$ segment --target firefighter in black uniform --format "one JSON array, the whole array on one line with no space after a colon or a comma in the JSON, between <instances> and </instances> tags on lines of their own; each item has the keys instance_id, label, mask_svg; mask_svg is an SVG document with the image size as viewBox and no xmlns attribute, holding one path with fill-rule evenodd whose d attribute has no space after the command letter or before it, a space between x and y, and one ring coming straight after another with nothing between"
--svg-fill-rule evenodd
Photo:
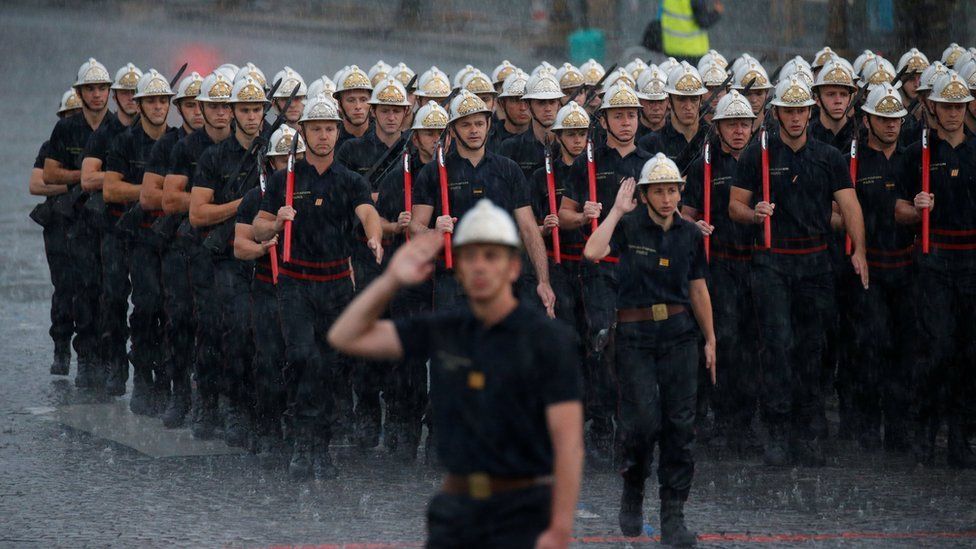
<instances>
[{"instance_id":1,"label":"firefighter in black uniform","mask_svg":"<svg viewBox=\"0 0 976 549\"><path fill-rule=\"evenodd\" d=\"M645 480L650 476L655 443L660 444L659 476L661 509L661 542L668 545L693 546L697 536L684 525L683 506L689 495L694 469L693 446L699 359L699 334L704 336L704 363L715 383L716 344L709 293L705 280L707 268L701 232L696 225L683 219L678 212L682 177L675 163L660 152L643 167L638 183L629 177L621 183L613 206L586 244L583 255L595 262L611 253L611 240L615 240L621 258L617 298L616 357L623 453L621 471L624 481L619 518L622 533L628 537L642 534ZM638 209L637 193L645 208Z\"/></svg>"},{"instance_id":2,"label":"firefighter in black uniform","mask_svg":"<svg viewBox=\"0 0 976 549\"><path fill-rule=\"evenodd\" d=\"M279 307L286 349L287 365L284 375L287 392L287 416L294 429L294 444L288 471L293 478L332 478L337 473L327 449L332 435L335 382L341 359L338 352L325 343L325 333L354 295L350 266L354 222L357 218L366 230L368 245L379 263L383 255L381 222L371 200L368 186L363 178L334 161L334 149L342 120L335 102L323 94L308 100L300 123L307 148L305 159L294 164L294 206L286 205L286 172L278 171L272 177L254 225L254 237L265 242L282 231L286 222L293 223L292 254L281 263L278 288ZM283 250L290 244L285 238L282 242Z\"/></svg>"},{"instance_id":3,"label":"firefighter in black uniform","mask_svg":"<svg viewBox=\"0 0 976 549\"><path fill-rule=\"evenodd\" d=\"M709 149L710 181L705 181L705 154L696 158L688 168L686 186L682 195L682 213L685 218L697 222L704 235L708 235L709 289L713 299L718 361L725 365L733 365L718 372L716 389L710 395L716 418L716 436L724 439L728 448L740 454L760 448L752 423L758 402L760 370L756 356L758 351L750 273L754 237L753 230L733 222L729 216L729 197L738 159L751 138L754 115L748 100L733 89L718 104L712 121L714 130ZM710 223L704 220L705 185L710 185Z\"/></svg>"},{"instance_id":4,"label":"firefighter in black uniform","mask_svg":"<svg viewBox=\"0 0 976 549\"><path fill-rule=\"evenodd\" d=\"M808 131L811 137L834 147L843 153L847 153L850 148L850 143L854 136L856 125L850 115L849 106L857 87L854 83L853 75L840 61L830 61L824 65L818 74L815 83L811 87L818 106L818 114L811 120Z\"/></svg>"},{"instance_id":5,"label":"firefighter in black uniform","mask_svg":"<svg viewBox=\"0 0 976 549\"><path fill-rule=\"evenodd\" d=\"M338 102L343 121L336 148L337 151L346 141L364 136L370 128L371 121L369 115L370 111L369 102L373 88L368 75L357 66L353 65L337 74L334 96Z\"/></svg>"},{"instance_id":6,"label":"firefighter in black uniform","mask_svg":"<svg viewBox=\"0 0 976 549\"><path fill-rule=\"evenodd\" d=\"M528 104L522 97L524 93L529 76L520 70L516 69L506 77L502 85L501 92L497 98L497 104L504 116L497 124L492 124L487 147L489 151L497 153L503 142L512 137L520 135L530 130L532 119Z\"/></svg>"},{"instance_id":7,"label":"firefighter in black uniform","mask_svg":"<svg viewBox=\"0 0 976 549\"><path fill-rule=\"evenodd\" d=\"M519 230L506 211L483 199L462 218L455 234L456 269L468 302L453 310L391 321L378 319L400 289L424 281L435 271L432 261L443 245L438 232L421 233L400 249L387 270L347 308L329 331L329 342L345 353L378 359L430 359L434 431L438 432L437 451L447 471L441 492L432 499L427 511L428 547L456 547L567 548L572 532L583 461L579 368L572 351L573 335L565 325L548 321L540 311L519 303L512 290L521 268Z\"/></svg>"},{"instance_id":8,"label":"firefighter in black uniform","mask_svg":"<svg viewBox=\"0 0 976 549\"><path fill-rule=\"evenodd\" d=\"M184 305L191 308L193 325L182 324L182 336L173 342L189 340L193 344L192 356L193 372L196 386L192 433L194 437L204 439L213 437L217 419L218 363L220 353L219 308L214 289L214 268L210 252L202 246L199 236L189 223L190 200L198 161L206 150L228 138L231 133L231 107L228 103L232 90L231 82L222 74L216 72L207 76L201 84L196 100L200 104L204 122L203 130L195 132L175 144L170 156L170 170L164 180L163 203L164 212L173 217L176 228L164 237L183 252L185 259L185 269L189 274L192 302Z\"/></svg>"},{"instance_id":9,"label":"firefighter in black uniform","mask_svg":"<svg viewBox=\"0 0 976 549\"><path fill-rule=\"evenodd\" d=\"M763 66L750 57L743 61L735 71L731 87L743 94L750 104L753 113L756 117L753 121L752 127L754 139L758 135L758 131L765 121L767 97L773 87ZM745 91L745 87L751 82L751 87Z\"/></svg>"},{"instance_id":10,"label":"firefighter in black uniform","mask_svg":"<svg viewBox=\"0 0 976 549\"><path fill-rule=\"evenodd\" d=\"M641 105L635 91L625 83L611 85L604 96L596 116L606 133L606 143L595 147L593 159L596 182L596 197L591 197L588 191L588 155L578 156L568 174L569 178L559 207L560 229L567 231L581 229L588 238L594 220L603 220L610 209L603 210L602 204L612 204L622 179L639 176L641 168L651 156L634 144ZM613 419L616 396L611 377L613 359L612 330L616 310L618 250L612 245L611 253L598 262L584 261L581 266L582 294L587 326L585 342L587 353L584 369L587 419L589 423L587 450L597 460L608 462L613 445Z\"/></svg>"},{"instance_id":11,"label":"firefighter in black uniform","mask_svg":"<svg viewBox=\"0 0 976 549\"><path fill-rule=\"evenodd\" d=\"M388 403L388 418L384 436L385 444L392 454L402 461L409 463L415 461L422 430L422 419L427 403L427 385L426 356L407 361L399 361L393 370L391 382L383 391ZM405 203L405 175L401 156L390 171L380 181L376 206L384 225L384 233L392 235L391 247L384 246L387 258L405 242L412 216ZM416 112L411 134L409 163L411 182L426 164L433 160L438 139L448 122L448 113L438 103L430 101ZM390 305L390 317L394 319L405 318L432 311L433 283L429 280L399 291Z\"/></svg>"},{"instance_id":12,"label":"firefighter in black uniform","mask_svg":"<svg viewBox=\"0 0 976 549\"><path fill-rule=\"evenodd\" d=\"M902 97L902 103L907 108L913 105L917 106L916 102L921 100L919 89L921 82L921 75L930 65L928 58L916 48L912 48L902 55L898 63L897 72L901 73L905 69L904 75L901 80L902 84L898 89ZM921 126L920 121L921 109L913 108L909 116L904 119L901 130L900 144L903 148L912 143L917 138Z\"/></svg>"},{"instance_id":13,"label":"firefighter in black uniform","mask_svg":"<svg viewBox=\"0 0 976 549\"><path fill-rule=\"evenodd\" d=\"M865 290L847 273L838 281L849 286L853 333L851 338L852 400L854 411L854 433L861 447L868 451L882 447L881 429L883 416L885 450L904 451L910 449L909 422L911 376L915 354L916 317L913 284L913 234L910 228L896 224L894 212L899 193L896 180L903 156L898 140L903 118L908 114L897 91L889 84L882 84L871 91L864 106L863 127L867 129L867 140L859 142L856 153L857 165L855 187L863 211L867 243L866 254L872 277L871 287Z\"/></svg>"},{"instance_id":14,"label":"firefighter in black uniform","mask_svg":"<svg viewBox=\"0 0 976 549\"><path fill-rule=\"evenodd\" d=\"M174 220L162 218L169 212L164 210L163 198L166 175L170 172L170 156L177 143L197 130L202 130L204 124L200 104L196 101L203 79L198 73L194 72L181 80L172 101L181 116L182 124L176 131L168 132L153 145L146 163L140 195L140 204L147 210L155 211L152 229L153 236L161 247L161 283L164 331L163 365L168 386L157 385L159 404L163 409L162 417L164 426L168 428L181 427L189 409L191 397L190 368L192 361L192 296L184 251L171 236L159 230L163 224L175 228Z\"/></svg>"},{"instance_id":15,"label":"firefighter in black uniform","mask_svg":"<svg viewBox=\"0 0 976 549\"><path fill-rule=\"evenodd\" d=\"M683 65L673 69L669 75L665 91L668 95L670 114L668 121L660 131L647 135L637 143L638 147L652 154L663 152L677 164L684 171L692 159L701 149L709 128L699 117L703 98L708 92L697 70L689 65Z\"/></svg>"},{"instance_id":16,"label":"firefighter in black uniform","mask_svg":"<svg viewBox=\"0 0 976 549\"><path fill-rule=\"evenodd\" d=\"M816 428L824 406L820 381L825 323L832 317L834 306L833 276L825 239L831 229L832 203L836 200L853 243L852 265L866 288L868 281L862 214L843 157L837 150L807 136L810 108L815 104L808 86L795 74L778 83L772 104L780 127L778 135L768 136L770 195L766 200L762 183L761 142L749 145L740 157L730 196L729 213L733 221L748 225L761 225L770 217L771 238L768 247L764 237L753 256L752 275L759 331L763 417L770 432L763 459L769 465L782 466L793 462L818 467L826 463ZM792 461L787 445L792 446Z\"/></svg>"},{"instance_id":17,"label":"firefighter in black uniform","mask_svg":"<svg viewBox=\"0 0 976 549\"><path fill-rule=\"evenodd\" d=\"M278 254L280 242L277 236L265 241L258 241L254 238L253 221L258 212L267 186L253 188L245 194L238 209L235 227L234 254L239 261L254 261L253 278L251 282L251 317L255 352L253 363L255 431L256 435L255 450L258 461L265 468L272 468L284 449L282 418L285 410L286 396L282 373L285 363L285 346L282 334L276 288L276 281L271 254ZM287 160L293 139L299 138L296 150L296 160L304 157L305 145L290 126L284 125L272 135L266 152L267 166L262 166L267 174L287 167Z\"/></svg>"},{"instance_id":18,"label":"firefighter in black uniform","mask_svg":"<svg viewBox=\"0 0 976 549\"><path fill-rule=\"evenodd\" d=\"M976 468L976 458L968 440L967 423L973 420L973 358L976 323L976 312L974 276L976 272L976 216L976 195L971 191L976 183L976 138L966 133L963 125L967 104L974 100L965 82L953 71L937 78L929 96L940 129L929 133L927 144L930 150L930 192L920 190L923 142L917 142L906 150L903 167L899 172L900 198L896 204L896 215L899 223L915 224L922 220L924 210L930 210L930 251L918 256L918 315L921 331L915 372L913 377L915 434L914 449L916 462L925 465L933 464L935 439L940 427L940 412L944 412L948 428L948 465L957 468Z\"/></svg>"},{"instance_id":19,"label":"firefighter in black uniform","mask_svg":"<svg viewBox=\"0 0 976 549\"><path fill-rule=\"evenodd\" d=\"M648 134L662 131L667 123L668 113L668 96L665 90L668 76L655 65L651 65L642 71L637 81L637 89L642 108L637 140L641 139Z\"/></svg>"},{"instance_id":20,"label":"firefighter in black uniform","mask_svg":"<svg viewBox=\"0 0 976 549\"><path fill-rule=\"evenodd\" d=\"M560 101L564 96L555 77L546 71L540 71L537 75L532 77L527 81L522 99L527 103L532 120L530 129L518 135L506 139L497 150L497 154L511 159L517 163L527 181L544 163L546 145L551 146L552 138L551 127L555 121L557 113L561 106Z\"/></svg>"},{"instance_id":21,"label":"firefighter in black uniform","mask_svg":"<svg viewBox=\"0 0 976 549\"><path fill-rule=\"evenodd\" d=\"M163 350L164 329L161 282L161 249L159 240L151 230L151 221L162 214L162 210L144 210L139 203L145 166L153 145L168 131L166 122L173 93L166 79L155 70L149 70L140 78L134 97L139 113L138 121L114 139L106 159L103 192L109 221L124 243L123 254L132 286L132 312L129 318L131 333L131 361L133 365L133 391L130 403L131 412L141 415L155 415L162 411L169 384L165 374ZM128 362L124 374L113 369L110 381L128 379ZM142 220L137 216L129 209L143 210ZM107 382L106 391L112 389Z\"/></svg>"},{"instance_id":22,"label":"firefighter in black uniform","mask_svg":"<svg viewBox=\"0 0 976 549\"><path fill-rule=\"evenodd\" d=\"M108 110L109 87L112 81L104 65L91 58L79 68L77 80L72 85L82 102L82 113L60 120L53 129L49 142L49 149L44 162L43 180L46 185L67 185L68 191L56 200L54 209L65 225L72 265L71 306L76 336L73 343L78 357L78 370L74 384L81 389L94 387L103 374L99 348L98 309L100 272L97 240L92 241L93 236L87 220L80 214L85 197L80 186L81 176L82 153L89 138L96 129L115 117Z\"/></svg>"},{"instance_id":23,"label":"firefighter in black uniform","mask_svg":"<svg viewBox=\"0 0 976 549\"><path fill-rule=\"evenodd\" d=\"M55 185L46 184L44 178L44 165L49 153L50 141L45 141L40 148L29 177L29 191L31 195L46 197L44 202L35 207L30 214L30 218L42 226L45 253L54 290L51 300L51 326L49 333L55 345L54 356L50 369L51 375L65 375L69 373L71 357L71 340L75 331L71 304L72 272L71 256L67 241L67 225L64 219L54 211L54 205L68 192L68 186L63 184ZM73 88L66 91L62 96L57 113L59 120L82 113L82 102Z\"/></svg>"},{"instance_id":24,"label":"firefighter in black uniform","mask_svg":"<svg viewBox=\"0 0 976 549\"><path fill-rule=\"evenodd\" d=\"M88 221L89 232L85 246L97 245L96 256L100 264L95 272L99 279L99 321L101 352L104 369L95 385L103 385L108 395L121 395L125 393L130 359L126 351L128 335L126 316L131 288L129 279L124 237L114 225L118 218L105 207L103 192L106 159L114 139L134 123L138 115L138 108L133 97L142 71L129 63L118 70L111 88L117 105L115 116L93 133L82 155L82 188L91 194L91 199L87 201L83 215Z\"/></svg>"},{"instance_id":25,"label":"firefighter in black uniform","mask_svg":"<svg viewBox=\"0 0 976 549\"><path fill-rule=\"evenodd\" d=\"M232 135L204 152L198 162L190 198L189 221L196 228L211 254L214 275L213 284L219 317L215 318L219 336L220 357L213 366L218 370L211 373L217 387L207 387L201 395L206 401L202 410L213 423L218 423L215 388L225 400L224 439L231 446L247 446L250 434L250 359L248 330L250 272L248 263L234 259L231 251L233 231L224 232L224 227L234 222L242 195L258 184L256 156L247 154L252 147L260 148L266 145L260 136L267 98L262 87L250 77L244 77L236 82L229 97L235 124ZM217 236L207 239L213 231Z\"/></svg>"},{"instance_id":26,"label":"firefighter in black uniform","mask_svg":"<svg viewBox=\"0 0 976 549\"><path fill-rule=\"evenodd\" d=\"M286 124L294 130L298 131L298 123L304 108L304 102L307 95L308 89L302 76L286 65L282 70L275 75L273 82L280 80L281 82L272 98L274 110L280 114L297 85L298 89L288 109L284 114Z\"/></svg>"}]
</instances>

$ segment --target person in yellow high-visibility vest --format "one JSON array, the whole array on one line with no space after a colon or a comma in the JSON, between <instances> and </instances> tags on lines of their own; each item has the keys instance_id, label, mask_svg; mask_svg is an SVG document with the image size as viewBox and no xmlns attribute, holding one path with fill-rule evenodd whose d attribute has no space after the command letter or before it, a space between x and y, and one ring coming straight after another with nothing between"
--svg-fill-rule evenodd
<instances>
[{"instance_id":1,"label":"person in yellow high-visibility vest","mask_svg":"<svg viewBox=\"0 0 976 549\"><path fill-rule=\"evenodd\" d=\"M695 62L710 49L707 29L717 22L724 10L720 0L660 0L659 16L661 28L661 51L666 55Z\"/></svg>"}]
</instances>

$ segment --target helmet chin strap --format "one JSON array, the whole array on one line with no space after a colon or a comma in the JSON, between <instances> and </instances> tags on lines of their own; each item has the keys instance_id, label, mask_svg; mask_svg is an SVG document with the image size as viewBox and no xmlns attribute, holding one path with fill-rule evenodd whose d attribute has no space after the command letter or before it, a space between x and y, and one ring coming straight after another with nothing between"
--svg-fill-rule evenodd
<instances>
[{"instance_id":1,"label":"helmet chin strap","mask_svg":"<svg viewBox=\"0 0 976 549\"><path fill-rule=\"evenodd\" d=\"M485 146L484 142L480 147L473 147L468 144L458 133L452 125L451 132L455 138L462 147L469 151L477 151Z\"/></svg>"},{"instance_id":2,"label":"helmet chin strap","mask_svg":"<svg viewBox=\"0 0 976 549\"><path fill-rule=\"evenodd\" d=\"M611 129L608 116L606 113L606 110L604 110L603 118L606 126L606 130L608 134L612 136L615 140L622 144L625 144L633 141L633 137L631 140L625 140L621 138L614 132Z\"/></svg>"},{"instance_id":3,"label":"helmet chin strap","mask_svg":"<svg viewBox=\"0 0 976 549\"><path fill-rule=\"evenodd\" d=\"M897 137L894 142L890 143L883 140L880 135L876 132L874 128L873 117L869 115L868 130L871 135L880 143L886 146L889 146L897 142Z\"/></svg>"},{"instance_id":4,"label":"helmet chin strap","mask_svg":"<svg viewBox=\"0 0 976 549\"><path fill-rule=\"evenodd\" d=\"M118 90L113 90L113 94L120 111L124 112L127 116L134 117L142 111L137 104L137 113L131 113L126 111L122 108L122 104L118 97Z\"/></svg>"},{"instance_id":5,"label":"helmet chin strap","mask_svg":"<svg viewBox=\"0 0 976 549\"><path fill-rule=\"evenodd\" d=\"M780 125L781 130L786 132L785 126L780 117L779 110L777 107L776 112L776 118ZM809 122L809 115L805 121L804 120L804 125L802 130L799 135L802 135L806 133L808 128ZM795 139L799 137L799 136L796 137L790 136Z\"/></svg>"}]
</instances>

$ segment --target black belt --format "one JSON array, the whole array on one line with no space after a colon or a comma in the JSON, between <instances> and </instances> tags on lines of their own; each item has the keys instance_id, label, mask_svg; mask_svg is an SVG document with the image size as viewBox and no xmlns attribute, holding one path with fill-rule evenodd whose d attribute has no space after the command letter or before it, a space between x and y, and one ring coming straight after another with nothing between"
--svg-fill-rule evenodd
<instances>
[{"instance_id":1,"label":"black belt","mask_svg":"<svg viewBox=\"0 0 976 549\"><path fill-rule=\"evenodd\" d=\"M531 487L552 485L553 480L552 476L525 477L493 477L485 473L474 473L466 475L447 474L443 483L442 492L452 495L466 495L472 498L481 500L490 498L494 494L502 493Z\"/></svg>"},{"instance_id":2,"label":"black belt","mask_svg":"<svg viewBox=\"0 0 976 549\"><path fill-rule=\"evenodd\" d=\"M678 304L667 304L662 303L642 308L620 309L617 312L617 319L619 323L625 323L647 321L652 320L656 322L666 320L671 317L680 314L684 313L688 310L684 305Z\"/></svg>"}]
</instances>

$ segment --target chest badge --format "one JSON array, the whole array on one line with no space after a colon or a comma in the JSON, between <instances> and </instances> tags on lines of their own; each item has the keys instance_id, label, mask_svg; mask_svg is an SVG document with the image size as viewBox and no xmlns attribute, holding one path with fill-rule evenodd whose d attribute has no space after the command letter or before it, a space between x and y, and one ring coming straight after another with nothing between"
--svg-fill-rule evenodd
<instances>
[{"instance_id":1,"label":"chest badge","mask_svg":"<svg viewBox=\"0 0 976 549\"><path fill-rule=\"evenodd\" d=\"M668 267L670 266L670 262L669 258L666 258L662 257L660 258L659 259L659 266L664 267Z\"/></svg>"},{"instance_id":2,"label":"chest badge","mask_svg":"<svg viewBox=\"0 0 976 549\"><path fill-rule=\"evenodd\" d=\"M315 206L322 206L323 202L323 199L321 198L317 198L314 203Z\"/></svg>"},{"instance_id":3,"label":"chest badge","mask_svg":"<svg viewBox=\"0 0 976 549\"><path fill-rule=\"evenodd\" d=\"M952 169L950 175L952 177L958 177L959 173L959 169Z\"/></svg>"},{"instance_id":4,"label":"chest badge","mask_svg":"<svg viewBox=\"0 0 976 549\"><path fill-rule=\"evenodd\" d=\"M469 388L476 390L480 390L484 389L485 383L485 376L483 372L475 371L471 371L468 375L467 381Z\"/></svg>"}]
</instances>

